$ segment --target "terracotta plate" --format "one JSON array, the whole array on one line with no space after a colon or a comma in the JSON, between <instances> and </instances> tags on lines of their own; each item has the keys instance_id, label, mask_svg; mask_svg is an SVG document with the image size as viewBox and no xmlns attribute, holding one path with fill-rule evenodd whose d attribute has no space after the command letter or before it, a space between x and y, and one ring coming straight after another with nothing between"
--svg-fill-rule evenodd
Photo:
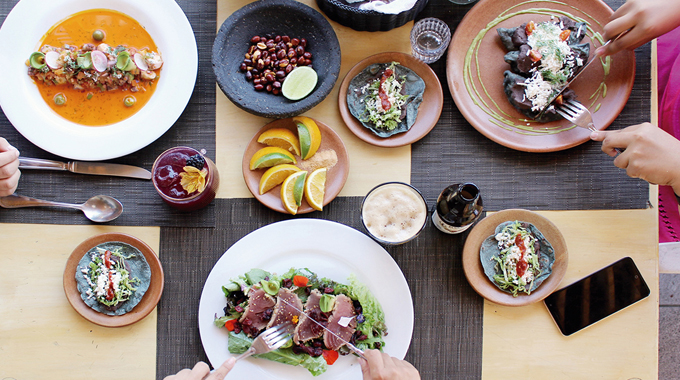
<instances>
[{"instance_id":1,"label":"terracotta plate","mask_svg":"<svg viewBox=\"0 0 680 380\"><path fill-rule=\"evenodd\" d=\"M443 93L441 85L435 73L429 66L410 55L397 52L387 52L371 56L361 61L351 68L341 83L338 102L341 115L348 128L358 137L368 143L383 147L396 147L411 144L426 136L434 127L439 119L443 106ZM425 83L426 87L416 120L414 124L409 131L384 138L378 136L362 125L351 113L347 104L347 92L350 81L369 65L377 63L387 63L396 61L414 71Z\"/></svg>"},{"instance_id":2,"label":"terracotta plate","mask_svg":"<svg viewBox=\"0 0 680 380\"><path fill-rule=\"evenodd\" d=\"M541 301L555 290L562 280L566 272L568 260L567 246L563 236L554 224L544 217L531 211L519 209L509 209L492 214L479 222L472 230L466 240L463 251L463 268L467 279L476 292L489 301L506 306L522 306ZM485 274L480 259L480 250L482 242L488 237L494 234L497 226L503 222L516 220L528 222L536 226L550 243L555 250L555 260L552 270L552 274L534 291L529 295L520 295L516 297L499 289Z\"/></svg>"},{"instance_id":3,"label":"terracotta plate","mask_svg":"<svg viewBox=\"0 0 680 380\"><path fill-rule=\"evenodd\" d=\"M77 246L67 261L63 281L65 293L69 302L76 311L87 320L98 325L108 327L121 327L135 323L147 316L156 306L162 294L164 285L164 273L159 259L152 249L144 242L133 236L120 233L103 233L89 238ZM133 246L142 252L151 270L151 282L141 301L128 313L118 316L111 316L97 312L84 303L77 288L75 276L77 267L80 260L89 250L98 245L107 242L122 242Z\"/></svg>"},{"instance_id":4,"label":"terracotta plate","mask_svg":"<svg viewBox=\"0 0 680 380\"><path fill-rule=\"evenodd\" d=\"M593 39L593 32L603 34L603 28L613 11L601 0L566 0L562 1L534 0L519 3L513 0L481 0L466 15L456 29L449 48L447 63L447 79L455 104L470 124L487 137L500 144L518 150L532 152L546 152L563 150L588 141L590 132L585 129L575 127L566 120L544 123L527 122L525 116L510 105L503 88L503 74L510 66L502 60L506 52L496 32L497 27L512 28L532 20L536 22L548 21L551 15L559 16L564 14L583 19L590 24L587 36L581 41L591 43L591 59L601 43ZM600 62L593 62L570 86L576 93L579 101L586 105L593 113L595 128L606 129L621 112L631 93L635 72L635 58L633 52L625 51L612 56L609 73L605 75L604 65Z\"/></svg>"},{"instance_id":5,"label":"terracotta plate","mask_svg":"<svg viewBox=\"0 0 680 380\"><path fill-rule=\"evenodd\" d=\"M256 141L262 132L272 128L289 128L297 137L297 127L291 118L276 120L264 126L250 141L243 156L242 167L244 179L248 188L255 198L270 209L287 214L280 197L281 185L277 186L263 195L259 195L259 182L262 175L267 169L250 170L249 165L252 155L260 149L267 146ZM315 119L315 121L322 135L320 147L317 152L329 149L335 150L338 159L337 164L328 170L325 188L324 206L331 202L343 188L349 173L349 159L347 151L340 137L330 127ZM298 209L297 214L309 213L315 211L303 197L302 204ZM302 160L299 156L295 156L299 164Z\"/></svg>"}]
</instances>

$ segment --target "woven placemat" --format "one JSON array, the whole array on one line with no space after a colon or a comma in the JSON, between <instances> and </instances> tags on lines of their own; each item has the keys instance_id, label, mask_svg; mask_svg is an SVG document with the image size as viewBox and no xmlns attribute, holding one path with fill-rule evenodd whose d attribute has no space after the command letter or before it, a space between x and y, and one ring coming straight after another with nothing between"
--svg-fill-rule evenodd
<instances>
[{"instance_id":1,"label":"woven placemat","mask_svg":"<svg viewBox=\"0 0 680 380\"><path fill-rule=\"evenodd\" d=\"M589 142L567 150L549 153L530 153L513 150L489 140L468 123L455 106L448 87L446 75L446 61L444 57L431 65L441 81L444 93L444 107L440 120L427 137L412 145L412 172L411 183L424 193L428 199L436 199L440 191L450 184L469 181L479 185L486 210L498 210L513 208L552 210L645 208L648 204L649 186L645 181L629 178L624 171L615 167L612 159L601 151L601 143ZM650 110L651 88L650 74L651 70L650 43L636 50L636 75L633 91L624 109L608 129L617 129L651 120ZM470 7L454 5L447 0L431 0L418 18L435 17L445 20L453 31ZM612 9L617 9L624 1L607 1Z\"/></svg>"},{"instance_id":2,"label":"woven placemat","mask_svg":"<svg viewBox=\"0 0 680 380\"><path fill-rule=\"evenodd\" d=\"M456 374L457 378L479 378L481 374L483 299L477 295L467 282L462 270L461 255L465 235L452 236L441 233L430 224L417 239L401 246L386 248L401 268L410 286L415 312L415 324L411 346L406 358L420 370L423 379L440 379L445 374ZM217 199L216 228L162 228L161 233L161 258L165 274L164 294L158 306L157 378L160 379L183 368L192 366L199 360L207 361L196 325L199 301L203 285L212 267L226 250L239 239L260 227L293 217L268 210L255 199ZM362 198L358 197L336 198L322 213L316 212L297 217L321 218L342 223L361 231L359 213ZM394 330L399 326L388 326Z\"/></svg>"},{"instance_id":3,"label":"woven placemat","mask_svg":"<svg viewBox=\"0 0 680 380\"><path fill-rule=\"evenodd\" d=\"M112 195L123 203L125 211L121 216L109 224L136 226L186 226L209 227L214 225L214 205L193 213L179 212L166 205L156 193L150 181L111 177L82 175L58 172L24 170L16 193L36 198L73 203L82 203L92 196L100 194ZM192 25L198 47L199 65L196 85L189 103L179 119L163 136L145 148L134 153L108 162L140 166L150 170L156 157L165 150L174 146L183 145L206 150L209 157L215 159L215 81L211 63L211 53L216 27L216 1L199 1L177 0ZM15 223L90 224L79 212L57 211L52 209L0 209L0 223ZM22 136L0 111L0 135L20 150L22 156L58 160L62 159L35 146ZM3 21L18 0L9 0L0 2L0 21Z\"/></svg>"}]
</instances>

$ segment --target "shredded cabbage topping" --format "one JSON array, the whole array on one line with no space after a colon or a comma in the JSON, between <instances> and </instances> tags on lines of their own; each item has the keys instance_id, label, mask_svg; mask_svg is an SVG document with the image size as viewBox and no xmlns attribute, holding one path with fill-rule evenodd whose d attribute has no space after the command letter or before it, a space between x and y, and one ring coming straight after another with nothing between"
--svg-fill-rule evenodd
<instances>
[{"instance_id":1,"label":"shredded cabbage topping","mask_svg":"<svg viewBox=\"0 0 680 380\"><path fill-rule=\"evenodd\" d=\"M383 128L388 130L392 130L396 128L401 120L402 116L402 107L410 96L402 94L402 88L405 77L397 78L394 73L394 68L400 63L396 62L392 62L388 68L375 79L361 88L361 92L367 96L363 100L365 107L365 116L361 121L371 123L377 128ZM385 99L389 104L388 108L382 107ZM385 75L388 70L391 74ZM381 98L381 92L385 98ZM382 79L383 75L387 78Z\"/></svg>"},{"instance_id":2,"label":"shredded cabbage topping","mask_svg":"<svg viewBox=\"0 0 680 380\"><path fill-rule=\"evenodd\" d=\"M500 252L499 256L495 256L490 259L496 261L496 266L498 274L494 276L494 280L502 289L510 291L515 298L521 292L530 295L535 278L540 275L541 271L539 261L539 257L535 250L535 244L537 240L534 235L521 225L518 220L507 226L499 233L495 235Z\"/></svg>"}]
</instances>

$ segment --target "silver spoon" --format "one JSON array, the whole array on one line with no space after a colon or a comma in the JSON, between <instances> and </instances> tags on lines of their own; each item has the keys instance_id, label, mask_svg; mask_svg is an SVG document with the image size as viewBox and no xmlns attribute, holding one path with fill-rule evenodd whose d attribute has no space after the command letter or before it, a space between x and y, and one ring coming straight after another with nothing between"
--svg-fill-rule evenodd
<instances>
[{"instance_id":1,"label":"silver spoon","mask_svg":"<svg viewBox=\"0 0 680 380\"><path fill-rule=\"evenodd\" d=\"M94 196L82 204L74 204L41 200L15 194L8 196L0 197L0 207L7 208L36 207L34 206L49 206L71 208L78 209L82 211L88 219L94 222L108 222L114 220L123 213L123 205L116 199L112 197L104 195Z\"/></svg>"}]
</instances>

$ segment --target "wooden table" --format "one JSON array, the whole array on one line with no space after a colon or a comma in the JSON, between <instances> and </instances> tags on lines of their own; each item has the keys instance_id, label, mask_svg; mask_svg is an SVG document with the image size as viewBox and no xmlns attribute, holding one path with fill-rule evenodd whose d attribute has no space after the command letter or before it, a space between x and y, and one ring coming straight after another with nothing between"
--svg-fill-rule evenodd
<instances>
[{"instance_id":1,"label":"wooden table","mask_svg":"<svg viewBox=\"0 0 680 380\"><path fill-rule=\"evenodd\" d=\"M561 285L568 284L625 256L632 256L651 289L651 297L571 337L562 337L541 303L519 308L503 307L485 301L483 320L483 356L481 377L485 379L511 378L556 379L591 378L656 378L658 364L658 259L657 212L653 200L651 208L638 210L539 211L558 226L565 237L569 252L569 268ZM135 325L117 329L99 327L84 320L69 305L63 292L62 279L66 258L77 245L90 236L105 232L126 232L141 238L163 257L160 227L75 226L20 224L2 224L0 228L0 363L0 378L33 379L55 378L86 379L152 379L176 372L176 368L156 371L156 311ZM410 181L410 147L394 149L376 149L361 142L345 128L337 127L352 157L350 176L341 196L361 196L375 184L387 180ZM217 90L217 164L223 177L240 176L240 154L230 144L242 147L266 121L237 109ZM378 51L350 43L357 33L333 22L341 42L343 54L340 78L359 60ZM407 37L412 23L392 31L370 35L384 43L383 50L408 51ZM308 114L331 121L330 125L343 126L337 107L337 84L330 96ZM242 182L234 181L220 188L219 198L251 197ZM433 368L432 361L449 361L445 352L433 352L430 356L406 357L419 367ZM218 5L218 25L226 16L250 0L219 0ZM243 126L241 135L235 135L222 123L227 117ZM423 378L457 378L454 374L423 372ZM412 347L427 353L428 339L412 341ZM303 0L308 4L316 8L314 0ZM649 198L656 199L654 187ZM388 163L401 162L396 167Z\"/></svg>"}]
</instances>

